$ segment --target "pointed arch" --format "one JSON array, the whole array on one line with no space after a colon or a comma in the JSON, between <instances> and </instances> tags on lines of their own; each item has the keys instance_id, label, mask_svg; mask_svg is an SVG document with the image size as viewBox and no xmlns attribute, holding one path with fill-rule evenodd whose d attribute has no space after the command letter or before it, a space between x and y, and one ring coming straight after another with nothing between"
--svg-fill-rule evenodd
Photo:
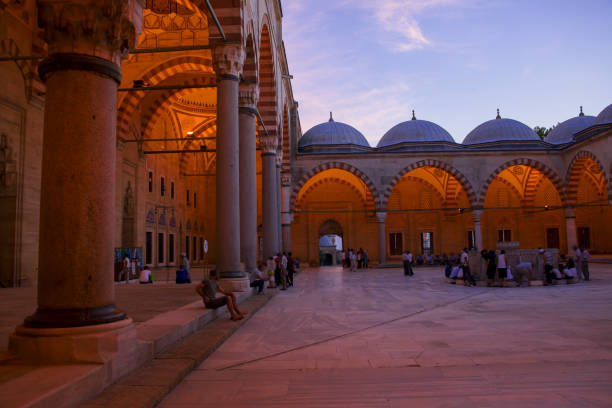
<instances>
[{"instance_id":1,"label":"pointed arch","mask_svg":"<svg viewBox=\"0 0 612 408\"><path fill-rule=\"evenodd\" d=\"M265 22L262 27L260 35L258 80L260 93L257 107L265 126L268 131L277 129L278 125L277 120L277 100L276 77L276 71L274 63L274 49L271 36L269 30L266 16Z\"/></svg>"},{"instance_id":2,"label":"pointed arch","mask_svg":"<svg viewBox=\"0 0 612 408\"><path fill-rule=\"evenodd\" d=\"M476 208L482 208L490 185L497 177L501 172L513 166L523 165L535 168L546 176L552 183L557 191L563 204L565 201L565 195L562 180L556 172L544 164L536 160L528 158L519 158L507 162L496 168L489 176L480 188L478 199L476 202Z\"/></svg>"},{"instance_id":3,"label":"pointed arch","mask_svg":"<svg viewBox=\"0 0 612 408\"><path fill-rule=\"evenodd\" d=\"M592 174L594 170L598 170L602 178L603 179L599 182L591 178L591 180L598 190L602 190L608 197L612 196L611 185L605 172L605 168L597 156L589 151L584 150L578 152L573 158L568 166L565 179L567 191L566 192L568 205L573 206L577 204L578 191L580 180L584 170ZM592 165L588 168L589 162L593 162L598 168L593 170Z\"/></svg>"},{"instance_id":4,"label":"pointed arch","mask_svg":"<svg viewBox=\"0 0 612 408\"><path fill-rule=\"evenodd\" d=\"M293 187L290 198L290 209L294 209L295 207L297 196L304 185L314 176L324 171L331 169L337 169L344 170L354 175L358 178L365 184L372 196L375 205L375 209L379 209L378 191L374 183L364 172L353 166L347 163L339 162L329 162L318 165L306 173Z\"/></svg>"},{"instance_id":5,"label":"pointed arch","mask_svg":"<svg viewBox=\"0 0 612 408\"><path fill-rule=\"evenodd\" d=\"M454 177L460 184L466 192L469 202L473 207L477 202L477 197L471 184L467 178L462 173L452 166L444 162L431 159L416 162L402 169L389 183L385 188L382 199L381 208L386 208L387 206L389 196L397 183L408 173L416 169L427 166L438 168L445 171Z\"/></svg>"}]
</instances>

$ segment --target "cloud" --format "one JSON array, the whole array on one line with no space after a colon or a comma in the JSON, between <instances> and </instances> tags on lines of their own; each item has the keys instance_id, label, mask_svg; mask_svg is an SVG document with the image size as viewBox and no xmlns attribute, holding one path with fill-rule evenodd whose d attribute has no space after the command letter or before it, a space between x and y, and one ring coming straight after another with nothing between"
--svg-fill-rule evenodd
<instances>
[{"instance_id":1,"label":"cloud","mask_svg":"<svg viewBox=\"0 0 612 408\"><path fill-rule=\"evenodd\" d=\"M431 40L428 39L423 32L416 17L429 9L444 6L456 5L459 0L345 0L342 4L348 7L358 7L373 13L376 21L385 31L396 34L398 38L386 42L390 43L393 49L400 52L405 52L423 48L432 44Z\"/></svg>"}]
</instances>

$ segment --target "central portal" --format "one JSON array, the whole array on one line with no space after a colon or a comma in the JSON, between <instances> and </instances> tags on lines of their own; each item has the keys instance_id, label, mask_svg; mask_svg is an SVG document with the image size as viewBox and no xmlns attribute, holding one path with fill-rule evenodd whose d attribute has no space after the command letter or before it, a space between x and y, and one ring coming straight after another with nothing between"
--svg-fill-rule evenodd
<instances>
[{"instance_id":1,"label":"central portal","mask_svg":"<svg viewBox=\"0 0 612 408\"><path fill-rule=\"evenodd\" d=\"M341 255L343 250L342 227L338 222L332 219L329 219L322 224L319 230L319 260L320 266L334 266L342 263Z\"/></svg>"}]
</instances>

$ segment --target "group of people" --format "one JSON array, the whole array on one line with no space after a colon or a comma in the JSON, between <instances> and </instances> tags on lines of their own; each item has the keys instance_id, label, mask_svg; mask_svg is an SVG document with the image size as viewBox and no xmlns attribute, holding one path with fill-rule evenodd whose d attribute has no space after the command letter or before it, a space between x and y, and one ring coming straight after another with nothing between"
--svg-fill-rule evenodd
<instances>
[{"instance_id":1,"label":"group of people","mask_svg":"<svg viewBox=\"0 0 612 408\"><path fill-rule=\"evenodd\" d=\"M554 280L561 280L565 279L568 283L583 280L590 281L589 264L590 255L586 247L573 246L574 254L573 258L567 259L564 254L561 257L561 261L558 268L554 268L552 257L551 253L540 248L539 251L540 255L544 257L544 285L552 285Z\"/></svg>"},{"instance_id":2,"label":"group of people","mask_svg":"<svg viewBox=\"0 0 612 408\"><path fill-rule=\"evenodd\" d=\"M464 248L460 255L458 259L453 262L450 261L450 259L446 262L445 271L445 277L452 279L452 283L456 283L456 280L463 279L464 285L467 286L476 286L476 282L473 276L469 267L469 257L467 248Z\"/></svg>"},{"instance_id":3,"label":"group of people","mask_svg":"<svg viewBox=\"0 0 612 408\"><path fill-rule=\"evenodd\" d=\"M292 252L279 252L276 256L268 258L267 263L260 262L258 265L258 270L265 279L266 274L269 283L268 288L275 288L280 286L280 290L284 290L294 285L294 278L298 265L297 260L293 257ZM263 289L263 283L258 282L257 285L262 285L262 289L258 292L261 293Z\"/></svg>"},{"instance_id":4,"label":"group of people","mask_svg":"<svg viewBox=\"0 0 612 408\"><path fill-rule=\"evenodd\" d=\"M369 256L367 250L361 249L360 247L358 251L354 251L351 247L342 253L342 262L344 268L348 268L352 271L356 271L356 269L367 269L369 262Z\"/></svg>"}]
</instances>

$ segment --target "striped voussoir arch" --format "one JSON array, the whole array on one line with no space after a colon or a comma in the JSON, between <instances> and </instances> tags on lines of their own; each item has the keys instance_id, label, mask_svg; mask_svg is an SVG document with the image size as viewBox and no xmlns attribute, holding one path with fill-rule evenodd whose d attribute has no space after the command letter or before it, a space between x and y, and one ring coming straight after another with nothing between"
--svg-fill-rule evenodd
<instances>
[{"instance_id":1,"label":"striped voussoir arch","mask_svg":"<svg viewBox=\"0 0 612 408\"><path fill-rule=\"evenodd\" d=\"M391 181L386 187L383 193L382 208L387 208L388 199L395 185L409 172L419 168L427 166L431 167L435 167L445 171L455 177L465 190L469 201L472 206L477 202L476 195L472 186L468 179L463 174L453 167L446 163L438 160L429 159L427 160L421 160L410 165L401 170Z\"/></svg>"},{"instance_id":2,"label":"striped voussoir arch","mask_svg":"<svg viewBox=\"0 0 612 408\"><path fill-rule=\"evenodd\" d=\"M563 182L557 173L542 163L536 160L528 158L519 158L507 162L496 168L489 176L480 188L478 199L476 203L477 207L481 208L484 204L484 201L489 187L493 180L504 170L512 166L521 165L529 166L536 169L543 174L552 182L563 202L565 202L564 186Z\"/></svg>"},{"instance_id":3,"label":"striped voussoir arch","mask_svg":"<svg viewBox=\"0 0 612 408\"><path fill-rule=\"evenodd\" d=\"M277 97L275 75L273 48L269 31L267 25L264 25L261 32L260 37L259 82L259 99L257 107L266 128L269 132L277 129ZM260 133L263 132L263 129L259 129Z\"/></svg>"},{"instance_id":4,"label":"striped voussoir arch","mask_svg":"<svg viewBox=\"0 0 612 408\"><path fill-rule=\"evenodd\" d=\"M233 0L209 0L221 25L228 41L241 41L243 37L243 12L242 8L245 2ZM207 15L209 23L210 36L215 39L221 39L220 34L216 25L212 23L212 19L206 4L206 0L190 0L194 5Z\"/></svg>"},{"instance_id":5,"label":"striped voussoir arch","mask_svg":"<svg viewBox=\"0 0 612 408\"><path fill-rule=\"evenodd\" d=\"M375 205L375 209L380 208L378 196L379 196L377 188L370 178L363 172L357 168L349 164L342 162L329 162L318 165L309 171L293 186L290 198L290 208L294 208L298 194L307 181L309 180L317 174L330 169L337 169L344 170L358 177L368 188Z\"/></svg>"},{"instance_id":6,"label":"striped voussoir arch","mask_svg":"<svg viewBox=\"0 0 612 408\"><path fill-rule=\"evenodd\" d=\"M289 121L287 107L285 104L283 111L282 124L283 122L283 134L282 147L283 157L281 167L281 171L287 173L291 171L291 156L289 134Z\"/></svg>"},{"instance_id":7,"label":"striped voussoir arch","mask_svg":"<svg viewBox=\"0 0 612 408\"><path fill-rule=\"evenodd\" d=\"M418 177L405 176L400 179L403 181L410 181L418 183L423 185L434 191L434 192L436 196L444 206L445 202L446 203L445 195L441 192L439 188L437 188L432 184L430 182L419 177ZM387 212L391 209L387 208Z\"/></svg>"},{"instance_id":8,"label":"striped voussoir arch","mask_svg":"<svg viewBox=\"0 0 612 408\"><path fill-rule=\"evenodd\" d=\"M180 90L169 90L165 91L155 99L155 101L147 108L145 112L141 113L141 128L144 129L144 139L149 138L153 129L165 110L171 106L181 97L193 91L190 89L184 89ZM177 84L179 85L214 85L216 80L214 76L212 77L200 76L201 77L191 78L183 81Z\"/></svg>"},{"instance_id":9,"label":"striped voussoir arch","mask_svg":"<svg viewBox=\"0 0 612 408\"><path fill-rule=\"evenodd\" d=\"M38 63L37 61L20 60L16 60L15 63L20 71L24 80L24 85L27 97L32 96L32 92L35 87L40 88L41 92L44 87L41 84L38 77L36 67ZM21 55L18 45L13 39L8 38L0 40L0 55L10 57L17 57ZM44 53L44 50L39 50L40 55Z\"/></svg>"},{"instance_id":10,"label":"striped voussoir arch","mask_svg":"<svg viewBox=\"0 0 612 408\"><path fill-rule=\"evenodd\" d=\"M317 188L327 183L331 182L341 184L346 186L356 194L360 197L360 199L363 204L365 210L371 212L375 211L375 207L374 200L370 191L368 190L364 195L355 185L348 181L335 177L325 177L309 186L306 190L302 195L299 200L296 201L294 211L299 213L302 209L302 203L306 200L307 196L311 193Z\"/></svg>"},{"instance_id":11,"label":"striped voussoir arch","mask_svg":"<svg viewBox=\"0 0 612 408\"><path fill-rule=\"evenodd\" d=\"M182 56L167 61L153 68L142 76L140 79L153 86L179 73L198 71L210 72L212 65L212 59L198 56ZM131 91L121 102L118 111L117 125L118 135L128 139L129 133L129 125L142 99L146 96L147 92L143 91Z\"/></svg>"},{"instance_id":12,"label":"striped voussoir arch","mask_svg":"<svg viewBox=\"0 0 612 408\"><path fill-rule=\"evenodd\" d=\"M577 201L578 192L580 180L582 173L590 161L594 162L602 173L605 185L608 189L607 196L610 197L612 190L612 185L606 176L605 169L600 160L592 152L583 150L577 153L569 164L566 175L567 199L568 205L575 205Z\"/></svg>"}]
</instances>

